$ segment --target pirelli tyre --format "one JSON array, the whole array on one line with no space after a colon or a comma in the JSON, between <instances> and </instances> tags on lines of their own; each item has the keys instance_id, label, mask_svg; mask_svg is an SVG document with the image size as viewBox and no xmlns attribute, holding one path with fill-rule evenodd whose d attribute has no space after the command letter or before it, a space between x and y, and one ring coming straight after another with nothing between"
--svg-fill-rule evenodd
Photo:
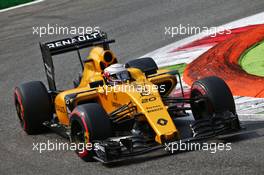
<instances>
[{"instance_id":1,"label":"pirelli tyre","mask_svg":"<svg viewBox=\"0 0 264 175\"><path fill-rule=\"evenodd\" d=\"M17 113L20 123L22 127L27 134L38 134L43 132L47 130L46 129L43 124L43 122L51 120L52 116L51 98L45 86L42 82L38 81L31 81L33 82L28 82L20 85L15 88L14 91L14 100Z\"/></svg>"},{"instance_id":2,"label":"pirelli tyre","mask_svg":"<svg viewBox=\"0 0 264 175\"><path fill-rule=\"evenodd\" d=\"M75 108L71 114L70 118L71 134L71 142L75 144L78 149L76 151L77 155L85 161L93 161L93 157L95 153L94 151L96 144L94 141L99 140L103 140L112 136L112 130L111 123L106 112L104 110L99 104L95 103L90 103L86 104L80 105Z\"/></svg>"},{"instance_id":3,"label":"pirelli tyre","mask_svg":"<svg viewBox=\"0 0 264 175\"><path fill-rule=\"evenodd\" d=\"M235 116L236 114L236 110L234 101L233 96L230 89L226 83L225 82L225 81L218 77L214 76L209 76L194 82L191 88L191 98L194 99L199 99L197 100L196 100L191 103L191 107L193 115L196 120L204 118L210 118L215 113L222 113L227 111L232 112ZM204 98L199 98L201 97L206 97Z\"/></svg>"},{"instance_id":4,"label":"pirelli tyre","mask_svg":"<svg viewBox=\"0 0 264 175\"><path fill-rule=\"evenodd\" d=\"M133 67L133 68L137 68L139 69L147 75L149 75L157 73L158 67L154 60L153 59L149 57L144 57L146 58L141 58L133 60L130 61L125 64L126 68Z\"/></svg>"}]
</instances>

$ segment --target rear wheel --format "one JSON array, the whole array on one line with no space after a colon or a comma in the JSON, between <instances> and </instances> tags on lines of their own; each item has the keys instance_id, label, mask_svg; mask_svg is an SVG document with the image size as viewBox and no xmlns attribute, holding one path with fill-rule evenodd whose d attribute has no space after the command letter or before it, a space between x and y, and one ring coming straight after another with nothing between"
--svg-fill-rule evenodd
<instances>
[{"instance_id":1,"label":"rear wheel","mask_svg":"<svg viewBox=\"0 0 264 175\"><path fill-rule=\"evenodd\" d=\"M198 99L191 103L191 107L193 115L196 120L204 118L208 118L212 117L214 113L221 113L227 111L232 112L236 116L236 112L234 100L231 91L226 83L220 78L215 76L211 76L198 80L193 83L191 90L191 98L194 99Z\"/></svg>"},{"instance_id":2,"label":"rear wheel","mask_svg":"<svg viewBox=\"0 0 264 175\"><path fill-rule=\"evenodd\" d=\"M51 99L44 84L42 82L38 81L34 81L26 83L20 85L20 86L16 87L14 93L15 105L18 117L22 127L27 134L37 134L42 132L46 130L47 129L43 126L43 122L51 120L52 116Z\"/></svg>"},{"instance_id":3,"label":"rear wheel","mask_svg":"<svg viewBox=\"0 0 264 175\"><path fill-rule=\"evenodd\" d=\"M132 67L130 68L137 68L141 70L141 71L145 73L145 75L149 75L157 73L158 67L154 60L152 58L148 57L144 58L141 58L129 61L124 65L128 68Z\"/></svg>"},{"instance_id":4,"label":"rear wheel","mask_svg":"<svg viewBox=\"0 0 264 175\"><path fill-rule=\"evenodd\" d=\"M73 111L71 115L70 121L71 127L71 141L76 144L78 149L77 148L76 152L80 158L81 157L84 161L91 161L93 160L94 152L94 141L98 140L102 140L112 136L112 130L110 121L107 114L101 106L96 103L88 103L90 104L85 104L77 106Z\"/></svg>"}]
</instances>

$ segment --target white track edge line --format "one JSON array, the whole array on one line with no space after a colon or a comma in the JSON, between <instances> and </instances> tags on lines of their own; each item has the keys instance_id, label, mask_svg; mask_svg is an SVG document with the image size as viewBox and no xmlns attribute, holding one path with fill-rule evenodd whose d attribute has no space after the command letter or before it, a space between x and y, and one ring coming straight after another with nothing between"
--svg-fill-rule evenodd
<instances>
[{"instance_id":1,"label":"white track edge line","mask_svg":"<svg viewBox=\"0 0 264 175\"><path fill-rule=\"evenodd\" d=\"M46 0L37 0L35 1L26 3L11 7L0 10L0 14L2 12L4 12L15 9L27 6L39 3L44 1Z\"/></svg>"}]
</instances>

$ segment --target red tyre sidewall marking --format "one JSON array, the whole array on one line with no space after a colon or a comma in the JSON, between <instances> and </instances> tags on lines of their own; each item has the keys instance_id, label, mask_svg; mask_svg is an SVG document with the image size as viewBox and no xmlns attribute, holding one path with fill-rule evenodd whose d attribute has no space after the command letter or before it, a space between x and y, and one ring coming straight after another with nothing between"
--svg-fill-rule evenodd
<instances>
[{"instance_id":1,"label":"red tyre sidewall marking","mask_svg":"<svg viewBox=\"0 0 264 175\"><path fill-rule=\"evenodd\" d=\"M206 97L207 92L205 87L204 86L200 84L201 85L194 84L191 89L191 91L195 90L200 92L202 95ZM207 106L209 111L209 112L213 113L214 109L214 108L210 102Z\"/></svg>"},{"instance_id":2,"label":"red tyre sidewall marking","mask_svg":"<svg viewBox=\"0 0 264 175\"><path fill-rule=\"evenodd\" d=\"M206 94L206 90L202 87L198 85L194 84L192 87L191 91L195 90L199 91L202 95L205 95Z\"/></svg>"},{"instance_id":3,"label":"red tyre sidewall marking","mask_svg":"<svg viewBox=\"0 0 264 175\"><path fill-rule=\"evenodd\" d=\"M74 108L73 112L72 112L70 117L75 114L76 116L80 117L81 120L83 125L85 128L85 135L88 136L88 141L89 139L89 135L88 128L85 121L84 116L82 113L75 109ZM78 152L78 155L82 158L88 155L89 154L87 149L85 149L86 145L83 146L85 146L83 151L82 152ZM89 142L85 143L86 144Z\"/></svg>"},{"instance_id":4,"label":"red tyre sidewall marking","mask_svg":"<svg viewBox=\"0 0 264 175\"><path fill-rule=\"evenodd\" d=\"M15 104L16 102L16 96L18 101L18 102L20 106L21 114L20 113L21 116L22 121L23 119L24 126L24 130L26 130L26 123L24 117L24 109L22 103L22 99L19 92L17 88L15 90L15 96L14 94L15 100Z\"/></svg>"}]
</instances>

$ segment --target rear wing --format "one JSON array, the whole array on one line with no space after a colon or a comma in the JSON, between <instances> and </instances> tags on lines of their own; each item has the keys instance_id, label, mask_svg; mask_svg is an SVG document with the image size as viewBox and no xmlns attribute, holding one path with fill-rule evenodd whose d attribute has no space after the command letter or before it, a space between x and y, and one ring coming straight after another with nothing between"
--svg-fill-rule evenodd
<instances>
[{"instance_id":1,"label":"rear wing","mask_svg":"<svg viewBox=\"0 0 264 175\"><path fill-rule=\"evenodd\" d=\"M92 32L94 33L86 34L82 35L71 38L67 38L60 40L44 43L40 43L39 42L42 55L45 71L47 78L50 91L56 91L55 77L55 73L53 63L52 56L61 54L73 51L77 51L78 57L82 67L83 69L83 62L81 58L79 50L85 48L95 46L101 46L105 49L109 49L109 44L115 42L115 40L108 40L107 38L107 34L103 32Z\"/></svg>"}]
</instances>

